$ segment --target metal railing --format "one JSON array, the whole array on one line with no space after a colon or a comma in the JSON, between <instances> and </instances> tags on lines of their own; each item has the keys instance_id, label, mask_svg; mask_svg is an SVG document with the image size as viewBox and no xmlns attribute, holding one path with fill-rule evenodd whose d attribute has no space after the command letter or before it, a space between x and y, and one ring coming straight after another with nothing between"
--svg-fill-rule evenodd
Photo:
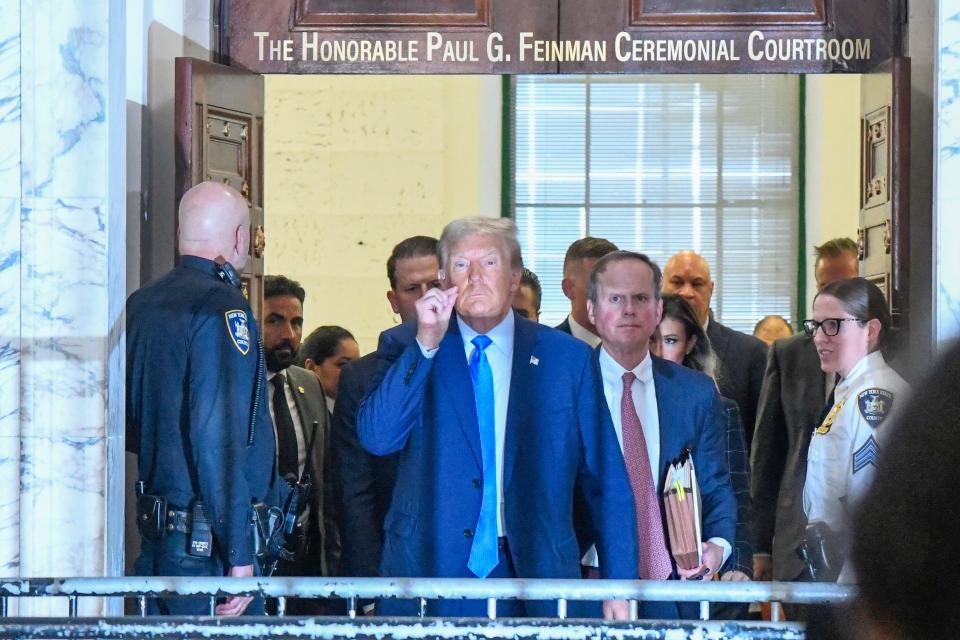
<instances>
[{"instance_id":1,"label":"metal railing","mask_svg":"<svg viewBox=\"0 0 960 640\"><path fill-rule=\"evenodd\" d=\"M141 600L141 613L145 614L143 603L147 597L168 596L207 596L212 598L234 595L251 595L282 599L293 597L316 598L342 598L348 600L350 615L355 616L357 599L397 598L404 599L461 599L486 600L492 604L491 618L495 618L495 601L500 600L557 600L558 617L564 618L565 602L572 600L684 601L691 602L782 602L798 604L835 604L849 602L856 595L853 587L829 583L650 581L636 580L519 579L429 578L378 578L262 577L240 578L201 577L97 577L93 578L25 578L0 580L0 615L5 614L9 598L68 597L74 605L79 597L135 597Z\"/></svg>"},{"instance_id":2,"label":"metal railing","mask_svg":"<svg viewBox=\"0 0 960 640\"><path fill-rule=\"evenodd\" d=\"M690 637L733 638L803 638L802 624L728 621L637 621L638 601L674 601L703 603L780 602L799 604L840 604L853 600L854 588L833 583L710 582L599 580L410 578L322 578L120 577L116 578L29 578L0 580L0 638L139 638L166 637L253 638L267 633L273 637L358 638L393 636L423 640L442 640L461 636L559 639ZM79 598L137 598L141 616L146 616L148 598L181 596L210 597L211 615L218 596L249 595L278 599L278 617L210 618L129 617L121 618L77 618ZM631 601L631 622L567 620L567 602L585 600L596 601L613 599ZM348 604L348 617L284 618L287 598L344 598ZM6 618L11 598L68 598L69 618ZM357 618L358 600L382 598L420 600L420 618ZM466 599L487 601L488 619L424 618L428 599ZM519 619L497 619L497 600L520 600L557 601L557 618Z\"/></svg>"},{"instance_id":3,"label":"metal railing","mask_svg":"<svg viewBox=\"0 0 960 640\"><path fill-rule=\"evenodd\" d=\"M201 638L208 640L231 639L293 638L346 639L402 638L406 640L451 640L463 638L526 640L636 640L691 638L769 640L798 640L804 637L803 625L793 623L734 623L714 621L652 621L624 622L505 619L501 620L465 619L367 618L352 620L345 618L129 618L57 620L45 619L8 619L0 623L0 639L32 639L67 638L76 640L101 639L164 638L178 639Z\"/></svg>"}]
</instances>

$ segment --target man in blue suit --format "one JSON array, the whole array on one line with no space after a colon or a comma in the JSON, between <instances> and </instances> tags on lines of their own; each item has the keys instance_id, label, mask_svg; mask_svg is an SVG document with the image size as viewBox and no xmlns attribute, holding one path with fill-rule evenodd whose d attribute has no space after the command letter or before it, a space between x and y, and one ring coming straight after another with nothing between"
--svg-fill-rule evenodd
<instances>
[{"instance_id":1,"label":"man in blue suit","mask_svg":"<svg viewBox=\"0 0 960 640\"><path fill-rule=\"evenodd\" d=\"M578 535L595 535L605 578L636 578L637 541L633 525L633 500L611 422L603 409L603 398L587 347L569 336L518 317L511 309L511 297L519 283L522 261L514 223L507 219L469 218L448 223L438 245L445 289L431 289L416 304L417 320L383 333L378 354L385 370L382 381L361 404L357 428L362 445L377 456L400 451L397 482L386 521L380 574L387 576L573 578L580 577ZM483 601L439 601L428 604L428 615L457 616L486 614ZM555 604L540 602L502 602L499 615L555 615ZM379 614L409 615L417 611L413 602L384 601L377 606ZM625 602L604 603L608 617L626 617ZM588 614L587 605L570 608L571 616ZM575 518L574 502L584 505L584 519Z\"/></svg>"},{"instance_id":2,"label":"man in blue suit","mask_svg":"<svg viewBox=\"0 0 960 640\"><path fill-rule=\"evenodd\" d=\"M636 526L641 544L638 560L640 579L695 578L710 580L730 554L736 526L736 503L726 462L724 410L715 384L708 376L650 355L649 341L661 319L663 305L660 296L662 277L659 267L644 254L618 250L599 259L591 273L588 292L588 313L603 342L594 352L594 361L604 389L605 398L623 453L636 505ZM662 493L668 466L682 456L684 450L689 450L695 465L702 496L702 565L690 570L679 569L673 562L665 523ZM673 618L696 618L696 603L643 602L640 617Z\"/></svg>"}]
</instances>

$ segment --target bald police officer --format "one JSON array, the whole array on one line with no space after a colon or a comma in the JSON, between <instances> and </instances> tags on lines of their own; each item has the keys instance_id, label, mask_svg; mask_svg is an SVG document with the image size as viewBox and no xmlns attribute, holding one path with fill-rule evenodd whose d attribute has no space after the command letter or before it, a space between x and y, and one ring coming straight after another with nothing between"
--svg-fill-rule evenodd
<instances>
[{"instance_id":1,"label":"bald police officer","mask_svg":"<svg viewBox=\"0 0 960 640\"><path fill-rule=\"evenodd\" d=\"M279 503L279 485L274 464L275 441L267 409L266 385L260 336L249 305L241 291L238 271L246 264L250 240L248 203L235 189L208 181L187 191L179 208L179 265L163 277L132 294L127 303L127 411L128 447L139 453L138 523L144 543L135 567L139 576L251 576L254 572L254 552L249 521L252 502ZM193 615L210 613L208 598L151 599L150 610L152 614ZM252 597L228 597L216 606L217 615L240 615L246 610L259 612L261 601L251 608Z\"/></svg>"}]
</instances>

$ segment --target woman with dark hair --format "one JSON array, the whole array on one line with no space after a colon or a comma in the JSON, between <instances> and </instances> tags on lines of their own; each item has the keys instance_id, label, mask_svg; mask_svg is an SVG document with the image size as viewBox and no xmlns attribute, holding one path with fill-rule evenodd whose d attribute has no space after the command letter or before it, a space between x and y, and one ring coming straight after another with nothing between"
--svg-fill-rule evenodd
<instances>
[{"instance_id":1,"label":"woman with dark hair","mask_svg":"<svg viewBox=\"0 0 960 640\"><path fill-rule=\"evenodd\" d=\"M741 418L736 403L729 398L722 398L727 418L727 461L737 502L737 526L731 556L720 571L721 580L740 581L751 579L753 550L750 535L752 505L749 490L749 464ZM662 297L663 313L659 327L651 339L651 351L654 355L715 377L716 359L708 337L690 304L679 296L667 294ZM741 611L725 612L724 617L733 617L729 614L746 614L746 607L739 607Z\"/></svg>"},{"instance_id":2,"label":"woman with dark hair","mask_svg":"<svg viewBox=\"0 0 960 640\"><path fill-rule=\"evenodd\" d=\"M323 388L329 412L332 414L338 391L339 378L342 367L352 360L359 358L359 347L353 335L343 327L332 325L317 327L303 342L299 354L303 367L314 372Z\"/></svg>"},{"instance_id":3,"label":"woman with dark hair","mask_svg":"<svg viewBox=\"0 0 960 640\"><path fill-rule=\"evenodd\" d=\"M833 579L844 563L850 509L863 497L874 477L879 452L878 431L890 413L898 397L905 397L910 387L885 361L881 350L888 341L891 325L887 303L878 287L862 277L835 281L824 287L813 300L813 318L803 321L804 331L812 337L824 372L837 374L838 381L822 418L814 430L809 448L803 504L808 520L807 549L817 558L833 560L819 579ZM847 582L853 576L845 571L839 576L841 582Z\"/></svg>"}]
</instances>

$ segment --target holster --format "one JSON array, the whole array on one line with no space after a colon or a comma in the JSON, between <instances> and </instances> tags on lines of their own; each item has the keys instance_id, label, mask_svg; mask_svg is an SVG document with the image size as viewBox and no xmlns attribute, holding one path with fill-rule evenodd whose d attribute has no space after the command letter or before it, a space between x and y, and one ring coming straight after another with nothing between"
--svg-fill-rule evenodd
<instances>
[{"instance_id":1,"label":"holster","mask_svg":"<svg viewBox=\"0 0 960 640\"><path fill-rule=\"evenodd\" d=\"M250 517L255 558L259 567L260 575L270 576L275 569L278 559L272 551L276 544L275 540L282 535L283 514L280 510L260 501L251 506Z\"/></svg>"},{"instance_id":2,"label":"holster","mask_svg":"<svg viewBox=\"0 0 960 640\"><path fill-rule=\"evenodd\" d=\"M835 582L839 576L844 562L844 546L840 536L833 532L829 526L822 522L815 522L807 525L804 538L797 550L798 555L806 564L809 577L812 581Z\"/></svg>"},{"instance_id":3,"label":"holster","mask_svg":"<svg viewBox=\"0 0 960 640\"><path fill-rule=\"evenodd\" d=\"M136 522L141 535L145 540L156 542L160 541L166 532L167 520L167 502L165 497L146 494L138 494L137 499L137 511Z\"/></svg>"}]
</instances>

